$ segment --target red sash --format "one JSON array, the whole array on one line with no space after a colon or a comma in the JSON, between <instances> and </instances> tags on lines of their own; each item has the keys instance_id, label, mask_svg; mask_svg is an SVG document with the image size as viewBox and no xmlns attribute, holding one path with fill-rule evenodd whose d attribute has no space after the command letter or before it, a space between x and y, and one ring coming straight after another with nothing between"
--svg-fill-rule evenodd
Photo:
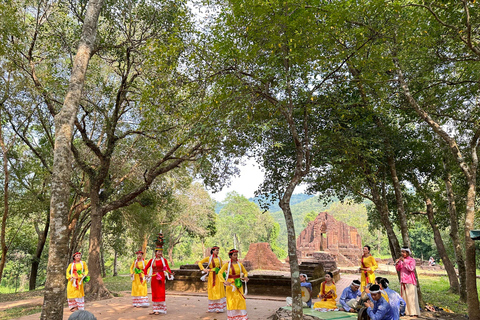
<instances>
[{"instance_id":1,"label":"red sash","mask_svg":"<svg viewBox=\"0 0 480 320\"><path fill-rule=\"evenodd\" d=\"M139 274L139 278L142 285L143 284L144 278L142 274L143 273ZM137 261L136 266L135 264L135 268L142 270L144 270L138 266L140 266L139 263L141 261ZM142 260L143 262L143 259Z\"/></svg>"},{"instance_id":2,"label":"red sash","mask_svg":"<svg viewBox=\"0 0 480 320\"><path fill-rule=\"evenodd\" d=\"M370 282L368 276L368 274L367 270L364 270L365 280L366 278L366 284L369 284ZM363 261L364 257L363 255L361 260L362 266L363 268L367 268L364 263Z\"/></svg>"},{"instance_id":3,"label":"red sash","mask_svg":"<svg viewBox=\"0 0 480 320\"><path fill-rule=\"evenodd\" d=\"M78 280L79 278L76 266L76 262L73 262L73 271L72 276L76 275L74 276L78 277L76 279L76 281L74 281L74 285L73 285L76 289L80 289L79 288Z\"/></svg>"},{"instance_id":4,"label":"red sash","mask_svg":"<svg viewBox=\"0 0 480 320\"><path fill-rule=\"evenodd\" d=\"M213 277L212 287L214 287L216 283L216 274L214 270ZM212 268L215 269L215 256L213 256L212 259Z\"/></svg>"},{"instance_id":5,"label":"red sash","mask_svg":"<svg viewBox=\"0 0 480 320\"><path fill-rule=\"evenodd\" d=\"M327 301L327 296L326 298L325 291L326 281L323 282L321 288L322 286L322 296L324 297L323 300L323 301Z\"/></svg>"}]
</instances>

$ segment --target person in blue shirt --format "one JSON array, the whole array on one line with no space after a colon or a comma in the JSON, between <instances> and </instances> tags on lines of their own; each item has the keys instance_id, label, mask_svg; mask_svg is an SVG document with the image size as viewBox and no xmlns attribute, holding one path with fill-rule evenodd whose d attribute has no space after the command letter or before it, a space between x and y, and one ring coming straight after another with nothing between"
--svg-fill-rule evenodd
<instances>
[{"instance_id":1,"label":"person in blue shirt","mask_svg":"<svg viewBox=\"0 0 480 320\"><path fill-rule=\"evenodd\" d=\"M370 288L370 292L372 300L365 301L365 307L367 307L367 313L371 320L394 320L392 309L390 305L382 296L381 290L379 285L372 285Z\"/></svg>"},{"instance_id":2,"label":"person in blue shirt","mask_svg":"<svg viewBox=\"0 0 480 320\"><path fill-rule=\"evenodd\" d=\"M310 301L309 299L306 303L309 308L311 308L312 302L311 293L312 295L312 284L309 282L307 282L308 278L306 274L300 274L300 278L301 284L302 287L306 287L310 294Z\"/></svg>"},{"instance_id":3,"label":"person in blue shirt","mask_svg":"<svg viewBox=\"0 0 480 320\"><path fill-rule=\"evenodd\" d=\"M393 311L394 320L399 320L401 314L403 314L405 309L406 303L402 297L396 292L390 288L388 287L389 283L388 279L384 278L380 281L380 286L387 294L389 298L389 303Z\"/></svg>"},{"instance_id":4,"label":"person in blue shirt","mask_svg":"<svg viewBox=\"0 0 480 320\"><path fill-rule=\"evenodd\" d=\"M361 284L362 283L358 280L353 280L350 286L345 288L342 293L339 300L340 307L340 311L352 312L356 312L355 307L357 303L357 298L361 297L361 293L359 289Z\"/></svg>"}]
</instances>

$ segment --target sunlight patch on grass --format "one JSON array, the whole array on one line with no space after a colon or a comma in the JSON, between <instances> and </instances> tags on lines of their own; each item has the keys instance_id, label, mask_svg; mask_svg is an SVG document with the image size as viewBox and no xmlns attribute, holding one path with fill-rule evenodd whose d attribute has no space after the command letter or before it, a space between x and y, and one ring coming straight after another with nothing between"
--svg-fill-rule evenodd
<instances>
[{"instance_id":1,"label":"sunlight patch on grass","mask_svg":"<svg viewBox=\"0 0 480 320\"><path fill-rule=\"evenodd\" d=\"M17 318L41 312L42 306L40 305L24 305L22 306L9 308L0 312L0 320L16 319Z\"/></svg>"}]
</instances>

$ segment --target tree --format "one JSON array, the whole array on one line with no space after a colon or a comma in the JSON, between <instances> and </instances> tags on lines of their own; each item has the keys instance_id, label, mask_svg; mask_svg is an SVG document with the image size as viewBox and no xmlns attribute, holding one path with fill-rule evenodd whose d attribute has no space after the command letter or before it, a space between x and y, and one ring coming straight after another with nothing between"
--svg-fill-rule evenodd
<instances>
[{"instance_id":1,"label":"tree","mask_svg":"<svg viewBox=\"0 0 480 320\"><path fill-rule=\"evenodd\" d=\"M41 319L63 319L63 297L65 289L64 271L68 249L68 209L70 182L72 172L71 163L71 144L74 123L77 113L89 60L94 49L98 20L103 4L103 0L89 0L83 26L81 39L79 43L72 70L69 88L65 97L64 104L60 112L55 119L55 138L54 161L52 176L51 211L50 213L51 231L47 277Z\"/></svg>"},{"instance_id":2,"label":"tree","mask_svg":"<svg viewBox=\"0 0 480 320\"><path fill-rule=\"evenodd\" d=\"M213 93L218 101L235 105L241 110L236 119L232 119L231 126L237 126L239 145L249 145L265 169L266 177L261 189L266 194L272 194L284 213L288 235L288 249L290 268L292 278L293 320L302 318L301 299L294 224L290 207L290 200L295 188L310 172L314 151L315 136L324 123L321 101L318 99L325 87L341 76L340 70L356 48L351 51L342 53L330 51L329 32L331 25L317 24L323 18L312 7L316 8L317 3L306 1L288 1L281 3L237 2L215 3L220 12L211 33L215 39L211 51L218 56L213 72L219 76ZM264 31L269 30L268 37ZM245 140L246 133L250 139Z\"/></svg>"},{"instance_id":3,"label":"tree","mask_svg":"<svg viewBox=\"0 0 480 320\"><path fill-rule=\"evenodd\" d=\"M261 211L257 204L251 202L245 197L235 192L231 192L226 195L223 207L219 213L217 220L217 233L214 238L215 244L227 249L232 248L239 250L239 255L245 256L249 248L251 243L262 242L270 242L272 249L276 247L276 243L277 233L279 228L278 224L274 223L273 218L267 213Z\"/></svg>"}]
</instances>

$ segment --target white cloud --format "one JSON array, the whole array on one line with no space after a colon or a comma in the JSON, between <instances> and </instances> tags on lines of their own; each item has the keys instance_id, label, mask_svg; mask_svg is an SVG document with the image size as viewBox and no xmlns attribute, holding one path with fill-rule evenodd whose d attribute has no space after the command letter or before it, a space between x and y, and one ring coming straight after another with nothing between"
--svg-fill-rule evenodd
<instances>
[{"instance_id":1,"label":"white cloud","mask_svg":"<svg viewBox=\"0 0 480 320\"><path fill-rule=\"evenodd\" d=\"M245 165L240 167L240 175L237 177L232 177L230 186L223 189L217 193L212 193L209 189L209 193L213 199L220 202L224 200L226 196L229 192L235 191L241 195L245 196L247 198L253 197L255 192L258 188L258 186L262 183L264 178L264 174L257 163L253 159L249 159L245 161Z\"/></svg>"},{"instance_id":2,"label":"white cloud","mask_svg":"<svg viewBox=\"0 0 480 320\"><path fill-rule=\"evenodd\" d=\"M258 189L259 185L263 182L265 176L263 171L255 161L254 159L248 159L245 161L245 165L240 167L240 175L236 177L231 177L231 186L223 188L220 192L214 194L211 190L207 190L212 198L217 201L220 202L224 201L226 196L229 192L235 191L239 194L244 196L248 198L254 197L254 192ZM297 186L294 192L296 194L305 192L307 186L302 184Z\"/></svg>"}]
</instances>

